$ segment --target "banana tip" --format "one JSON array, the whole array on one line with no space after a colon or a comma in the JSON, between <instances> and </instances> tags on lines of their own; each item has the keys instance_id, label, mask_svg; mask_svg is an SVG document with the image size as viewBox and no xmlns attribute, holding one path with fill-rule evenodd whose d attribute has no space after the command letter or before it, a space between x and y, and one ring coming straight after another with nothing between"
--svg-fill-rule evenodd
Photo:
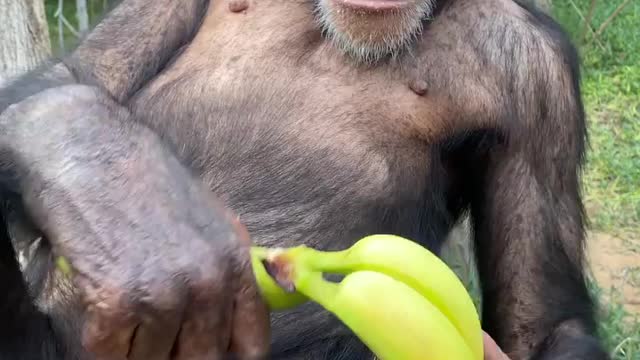
<instances>
[{"instance_id":1,"label":"banana tip","mask_svg":"<svg viewBox=\"0 0 640 360\"><path fill-rule=\"evenodd\" d=\"M267 274L273 278L276 283L285 291L289 293L294 293L296 289L293 278L294 274L294 266L281 252L275 251L269 254L266 258L261 260L261 262L264 267Z\"/></svg>"}]
</instances>

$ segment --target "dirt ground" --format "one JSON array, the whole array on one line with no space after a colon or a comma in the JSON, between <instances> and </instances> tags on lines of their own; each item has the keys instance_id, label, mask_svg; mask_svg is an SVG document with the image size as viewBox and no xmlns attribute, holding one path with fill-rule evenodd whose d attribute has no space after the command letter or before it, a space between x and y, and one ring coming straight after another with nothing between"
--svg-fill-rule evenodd
<instances>
[{"instance_id":1,"label":"dirt ground","mask_svg":"<svg viewBox=\"0 0 640 360\"><path fill-rule=\"evenodd\" d=\"M620 300L629 312L640 315L640 237L625 237L624 239L601 233L594 233L589 236L588 246L588 256L591 268L595 278L604 291L608 291L613 287L620 292Z\"/></svg>"}]
</instances>

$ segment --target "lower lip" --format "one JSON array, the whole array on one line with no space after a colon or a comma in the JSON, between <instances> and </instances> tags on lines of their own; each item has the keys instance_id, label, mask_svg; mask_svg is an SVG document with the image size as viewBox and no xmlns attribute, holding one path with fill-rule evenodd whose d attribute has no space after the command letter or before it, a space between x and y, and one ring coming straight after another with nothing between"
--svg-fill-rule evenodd
<instances>
[{"instance_id":1,"label":"lower lip","mask_svg":"<svg viewBox=\"0 0 640 360\"><path fill-rule=\"evenodd\" d=\"M342 6L351 8L355 10L372 11L389 11L398 10L403 8L407 6L410 2L409 0L333 0Z\"/></svg>"}]
</instances>

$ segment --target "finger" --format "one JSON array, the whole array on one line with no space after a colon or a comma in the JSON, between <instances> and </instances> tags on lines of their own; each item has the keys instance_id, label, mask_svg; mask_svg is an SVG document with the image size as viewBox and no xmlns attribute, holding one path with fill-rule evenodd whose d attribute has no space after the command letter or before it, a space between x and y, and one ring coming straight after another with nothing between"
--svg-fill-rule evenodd
<instances>
[{"instance_id":1,"label":"finger","mask_svg":"<svg viewBox=\"0 0 640 360\"><path fill-rule=\"evenodd\" d=\"M132 337L137 324L132 316L128 316L116 307L107 305L103 302L88 307L86 320L82 336L83 346L89 351L95 354L96 359L125 359L129 351Z\"/></svg>"},{"instance_id":2,"label":"finger","mask_svg":"<svg viewBox=\"0 0 640 360\"><path fill-rule=\"evenodd\" d=\"M250 247L252 244L251 238L245 225L241 223L239 216L236 215L230 211L228 211L225 213L227 221L231 224L235 238L240 244L243 247Z\"/></svg>"},{"instance_id":3,"label":"finger","mask_svg":"<svg viewBox=\"0 0 640 360\"><path fill-rule=\"evenodd\" d=\"M154 309L156 316L144 316L141 323L137 328L134 334L130 352L128 358L130 360L138 360L155 359L162 360L169 359L173 347L176 341L180 327L183 311L182 307L171 309Z\"/></svg>"},{"instance_id":4,"label":"finger","mask_svg":"<svg viewBox=\"0 0 640 360\"><path fill-rule=\"evenodd\" d=\"M260 359L265 359L268 355L270 344L270 323L269 310L259 293L249 257L248 248L247 255L242 259L248 259L243 261L238 272L238 287L235 293L234 299L233 318L230 349L230 353L237 359L245 359L249 360Z\"/></svg>"},{"instance_id":5,"label":"finger","mask_svg":"<svg viewBox=\"0 0 640 360\"><path fill-rule=\"evenodd\" d=\"M502 351L495 341L485 332L483 332L484 356L484 360L510 360Z\"/></svg>"},{"instance_id":6,"label":"finger","mask_svg":"<svg viewBox=\"0 0 640 360\"><path fill-rule=\"evenodd\" d=\"M191 300L187 306L182 324L174 350L175 360L208 359L222 359L228 348L231 316L230 311L224 311L231 308L232 303L227 290L220 285L226 283L217 279L217 281L207 281L205 285L192 288Z\"/></svg>"}]
</instances>

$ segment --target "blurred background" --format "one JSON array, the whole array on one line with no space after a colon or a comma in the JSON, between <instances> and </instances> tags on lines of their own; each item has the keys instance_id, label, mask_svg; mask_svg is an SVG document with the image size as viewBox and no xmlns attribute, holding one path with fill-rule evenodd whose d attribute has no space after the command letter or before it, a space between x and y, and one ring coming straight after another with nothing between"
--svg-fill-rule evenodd
<instances>
[{"instance_id":1,"label":"blurred background","mask_svg":"<svg viewBox=\"0 0 640 360\"><path fill-rule=\"evenodd\" d=\"M588 117L590 144L586 166L583 176L585 203L590 221L587 246L591 288L599 302L600 331L614 359L629 359L640 360L640 0L530 0L556 19L567 29L580 52L582 63L582 90ZM116 0L0 0L0 81L32 68L49 56L72 48L87 30L94 26L107 11L116 4ZM445 249L445 258L458 274L475 297L479 307L481 302L478 292L479 287L465 221L452 235Z\"/></svg>"}]
</instances>

